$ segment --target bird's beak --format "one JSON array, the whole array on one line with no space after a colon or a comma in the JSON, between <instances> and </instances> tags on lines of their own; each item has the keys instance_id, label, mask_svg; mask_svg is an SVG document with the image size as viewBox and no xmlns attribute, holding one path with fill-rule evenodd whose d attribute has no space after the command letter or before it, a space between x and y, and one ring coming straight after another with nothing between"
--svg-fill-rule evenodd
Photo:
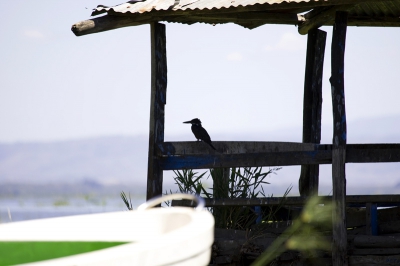
<instances>
[{"instance_id":1,"label":"bird's beak","mask_svg":"<svg viewBox=\"0 0 400 266\"><path fill-rule=\"evenodd\" d=\"M185 121L187 122L182 122L185 123L191 123L191 121Z\"/></svg>"}]
</instances>

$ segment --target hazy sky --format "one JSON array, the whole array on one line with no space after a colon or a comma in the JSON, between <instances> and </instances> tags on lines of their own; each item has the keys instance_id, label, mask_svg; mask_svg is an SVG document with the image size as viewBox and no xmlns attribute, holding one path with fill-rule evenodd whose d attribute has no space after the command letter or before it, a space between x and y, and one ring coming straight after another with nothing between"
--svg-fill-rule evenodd
<instances>
[{"instance_id":1,"label":"hazy sky","mask_svg":"<svg viewBox=\"0 0 400 266\"><path fill-rule=\"evenodd\" d=\"M91 9L99 4L110 5L120 4L122 0L44 1L30 1L15 0L0 2L0 122L0 142L7 143L22 141L49 141L108 135L135 135L148 133L150 90L150 25L126 28L79 37L75 36L70 29L72 24L90 18ZM186 140L194 140L187 126L181 122L197 117L201 119L208 130L219 136L219 140L234 140L234 134L269 132L302 125L303 85L307 36L298 35L296 26L266 25L250 31L234 24L212 26L203 24L188 25L167 24L168 89L166 112L166 140L182 135L187 136ZM398 83L400 64L400 28L359 28L349 27L347 33L345 72L346 111L349 122L370 117L400 115L400 92ZM328 32L323 81L323 125L332 124L332 115L329 79L330 67L331 27L323 27Z\"/></svg>"}]
</instances>

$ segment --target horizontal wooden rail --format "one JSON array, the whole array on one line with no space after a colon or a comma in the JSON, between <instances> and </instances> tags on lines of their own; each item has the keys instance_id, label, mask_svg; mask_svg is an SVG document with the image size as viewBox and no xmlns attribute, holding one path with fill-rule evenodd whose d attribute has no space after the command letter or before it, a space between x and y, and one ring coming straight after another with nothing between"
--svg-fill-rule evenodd
<instances>
[{"instance_id":1,"label":"horizontal wooden rail","mask_svg":"<svg viewBox=\"0 0 400 266\"><path fill-rule=\"evenodd\" d=\"M306 197L269 197L265 198L245 199L238 198L232 199L205 199L206 207L236 206L274 206L278 205L293 206L301 206L305 204L308 198ZM350 195L346 196L346 205L361 205L365 206L367 202L368 203L375 203L378 207L385 206L396 206L400 205L400 195L395 194L391 195ZM195 206L190 201L176 200L173 202L173 206ZM321 199L332 200L332 196L320 196Z\"/></svg>"},{"instance_id":2,"label":"horizontal wooden rail","mask_svg":"<svg viewBox=\"0 0 400 266\"><path fill-rule=\"evenodd\" d=\"M268 166L279 166L313 164L332 164L332 145L328 144L295 143L289 142L212 142L218 151L215 151L206 144L201 142L165 142L158 145L158 153L160 157L160 167L165 170L188 169L200 169L224 167L245 167ZM387 162L400 162L400 144L348 144L346 147L346 163L364 163Z\"/></svg>"},{"instance_id":3,"label":"horizontal wooden rail","mask_svg":"<svg viewBox=\"0 0 400 266\"><path fill-rule=\"evenodd\" d=\"M313 164L327 164L331 163L331 157L332 159L331 151L321 151L317 152L313 151L305 151L301 152L278 152L260 153L238 154L205 155L193 155L171 156L160 158L160 165L164 170L187 169L200 169L211 168L234 167L245 167L268 166L283 166L290 165Z\"/></svg>"},{"instance_id":4,"label":"horizontal wooden rail","mask_svg":"<svg viewBox=\"0 0 400 266\"><path fill-rule=\"evenodd\" d=\"M217 151L215 151L207 144L200 141L196 142L165 142L158 145L160 155L194 155L217 154L235 154L252 153L275 152L298 151L313 151L319 148L315 144L309 143L287 142L273 142L239 141L216 141L212 143L216 147Z\"/></svg>"}]
</instances>

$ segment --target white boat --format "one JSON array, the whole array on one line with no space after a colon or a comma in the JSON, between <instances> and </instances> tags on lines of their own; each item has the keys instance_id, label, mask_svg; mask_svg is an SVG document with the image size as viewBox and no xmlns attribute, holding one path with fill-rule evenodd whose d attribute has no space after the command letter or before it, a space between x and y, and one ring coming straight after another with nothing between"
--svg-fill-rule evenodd
<instances>
[{"instance_id":1,"label":"white boat","mask_svg":"<svg viewBox=\"0 0 400 266\"><path fill-rule=\"evenodd\" d=\"M203 208L205 202L200 198L184 194L173 194L153 200L142 205L135 211L82 215L0 224L0 248L0 265L39 265L43 266L74 265L142 265L208 265L211 255L211 248L214 238L214 218L208 211ZM157 208L151 208L164 201L179 198L184 198L198 201L199 205L196 209L183 207ZM56 253L63 252L70 249L75 250L82 246L86 248L98 244L110 247L78 254L74 254L56 258L52 257Z\"/></svg>"}]
</instances>

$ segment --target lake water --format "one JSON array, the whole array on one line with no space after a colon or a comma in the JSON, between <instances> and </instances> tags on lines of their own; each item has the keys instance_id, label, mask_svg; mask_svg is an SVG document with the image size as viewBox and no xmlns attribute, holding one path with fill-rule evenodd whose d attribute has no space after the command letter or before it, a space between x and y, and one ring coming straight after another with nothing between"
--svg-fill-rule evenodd
<instances>
[{"instance_id":1,"label":"lake water","mask_svg":"<svg viewBox=\"0 0 400 266\"><path fill-rule=\"evenodd\" d=\"M0 197L0 223L4 223L36 219L55 217L84 214L99 213L119 211L126 211L128 210L121 198L117 195L113 196L82 195L82 196L71 195L55 196L31 196L21 197L20 195L15 197ZM145 195L131 197L132 206L135 209L141 204L145 202Z\"/></svg>"}]
</instances>

